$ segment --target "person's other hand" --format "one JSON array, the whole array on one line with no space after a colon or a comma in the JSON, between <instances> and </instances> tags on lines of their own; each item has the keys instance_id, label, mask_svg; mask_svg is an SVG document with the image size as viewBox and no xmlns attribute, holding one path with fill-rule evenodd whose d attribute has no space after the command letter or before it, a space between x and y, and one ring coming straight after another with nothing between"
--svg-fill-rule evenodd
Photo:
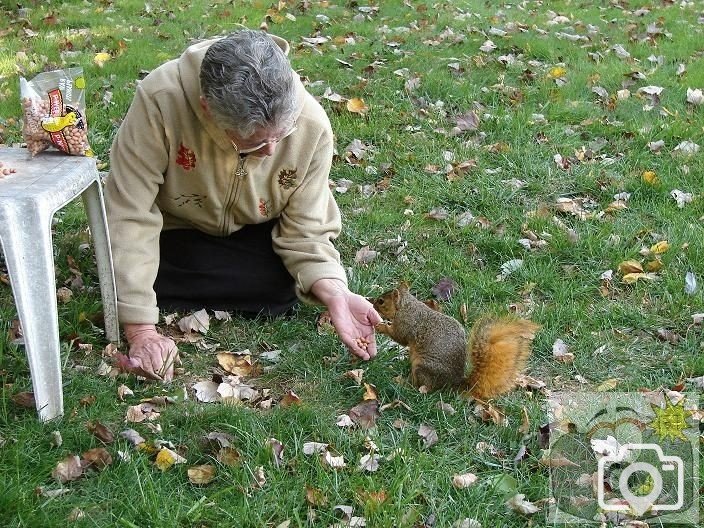
<instances>
[{"instance_id":1,"label":"person's other hand","mask_svg":"<svg viewBox=\"0 0 704 528\"><path fill-rule=\"evenodd\" d=\"M383 320L366 298L351 292L339 281L328 279L322 279L313 284L312 291L327 306L334 327L341 340L353 354L364 360L369 360L377 354L375 335L375 326Z\"/></svg>"},{"instance_id":2,"label":"person's other hand","mask_svg":"<svg viewBox=\"0 0 704 528\"><path fill-rule=\"evenodd\" d=\"M179 362L178 349L173 340L157 332L155 325L145 324L125 324L123 328L129 345L129 357L123 368L132 373L152 379L168 382L173 379L174 367L175 363Z\"/></svg>"}]
</instances>

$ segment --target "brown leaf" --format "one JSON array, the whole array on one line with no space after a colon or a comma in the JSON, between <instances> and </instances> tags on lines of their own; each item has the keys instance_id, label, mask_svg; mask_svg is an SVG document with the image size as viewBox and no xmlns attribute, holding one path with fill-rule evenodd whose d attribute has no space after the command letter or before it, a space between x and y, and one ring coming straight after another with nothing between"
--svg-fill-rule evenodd
<instances>
[{"instance_id":1,"label":"brown leaf","mask_svg":"<svg viewBox=\"0 0 704 528\"><path fill-rule=\"evenodd\" d=\"M361 386L364 372L364 369L354 369L343 373L343 377L352 379L358 386Z\"/></svg>"},{"instance_id":2,"label":"brown leaf","mask_svg":"<svg viewBox=\"0 0 704 528\"><path fill-rule=\"evenodd\" d=\"M316 324L318 335L335 335L336 333L335 329L333 325L332 320L330 313L327 310L319 314Z\"/></svg>"},{"instance_id":3,"label":"brown leaf","mask_svg":"<svg viewBox=\"0 0 704 528\"><path fill-rule=\"evenodd\" d=\"M376 391L376 387L373 385L365 382L364 384L365 390L365 392L363 396L363 400L378 400L378 396Z\"/></svg>"},{"instance_id":4,"label":"brown leaf","mask_svg":"<svg viewBox=\"0 0 704 528\"><path fill-rule=\"evenodd\" d=\"M319 489L306 486L306 500L311 506L316 507L323 507L327 505L328 501L323 492Z\"/></svg>"},{"instance_id":5,"label":"brown leaf","mask_svg":"<svg viewBox=\"0 0 704 528\"><path fill-rule=\"evenodd\" d=\"M14 394L11 398L14 404L21 407L30 408L35 408L35 401L33 392L24 391Z\"/></svg>"},{"instance_id":6,"label":"brown leaf","mask_svg":"<svg viewBox=\"0 0 704 528\"><path fill-rule=\"evenodd\" d=\"M214 466L205 464L206 465L199 465L188 468L187 472L189 480L192 484L203 485L207 485L214 480L216 473L216 469Z\"/></svg>"},{"instance_id":7,"label":"brown leaf","mask_svg":"<svg viewBox=\"0 0 704 528\"><path fill-rule=\"evenodd\" d=\"M118 397L120 401L124 401L125 397L129 396L134 395L134 393L130 388L123 384L122 384L117 388Z\"/></svg>"},{"instance_id":8,"label":"brown leaf","mask_svg":"<svg viewBox=\"0 0 704 528\"><path fill-rule=\"evenodd\" d=\"M245 377L256 376L262 371L257 364L252 362L251 355L236 355L230 352L219 352L217 355L218 362L224 370L230 373Z\"/></svg>"},{"instance_id":9,"label":"brown leaf","mask_svg":"<svg viewBox=\"0 0 704 528\"><path fill-rule=\"evenodd\" d=\"M489 403L478 401L476 405L475 404L474 414L479 417L484 421L491 421L497 425L506 426L508 425L508 420L504 413L497 407Z\"/></svg>"},{"instance_id":10,"label":"brown leaf","mask_svg":"<svg viewBox=\"0 0 704 528\"><path fill-rule=\"evenodd\" d=\"M619 271L624 275L634 273L643 273L643 268L641 264L637 261L633 260L628 260L620 263L618 266Z\"/></svg>"},{"instance_id":11,"label":"brown leaf","mask_svg":"<svg viewBox=\"0 0 704 528\"><path fill-rule=\"evenodd\" d=\"M90 433L97 437L100 440L105 443L112 443L114 440L114 435L112 431L104 425L98 421L89 421L86 423L86 427Z\"/></svg>"},{"instance_id":12,"label":"brown leaf","mask_svg":"<svg viewBox=\"0 0 704 528\"><path fill-rule=\"evenodd\" d=\"M378 252L374 250L371 250L369 246L364 246L357 251L355 257L355 264L365 265L370 263L378 257Z\"/></svg>"},{"instance_id":13,"label":"brown leaf","mask_svg":"<svg viewBox=\"0 0 704 528\"><path fill-rule=\"evenodd\" d=\"M87 407L92 405L97 401L97 397L94 395L86 395L79 400L79 402L82 406Z\"/></svg>"},{"instance_id":14,"label":"brown leaf","mask_svg":"<svg viewBox=\"0 0 704 528\"><path fill-rule=\"evenodd\" d=\"M87 451L82 455L85 467L92 467L101 471L111 464L112 464L112 458L106 449L102 447L94 448Z\"/></svg>"},{"instance_id":15,"label":"brown leaf","mask_svg":"<svg viewBox=\"0 0 704 528\"><path fill-rule=\"evenodd\" d=\"M70 455L59 462L52 472L52 477L59 482L63 483L75 480L81 477L84 471L80 458L76 455Z\"/></svg>"},{"instance_id":16,"label":"brown leaf","mask_svg":"<svg viewBox=\"0 0 704 528\"><path fill-rule=\"evenodd\" d=\"M470 131L474 131L478 129L480 122L479 116L473 111L470 111L466 113L455 118L457 128L461 132Z\"/></svg>"},{"instance_id":17,"label":"brown leaf","mask_svg":"<svg viewBox=\"0 0 704 528\"><path fill-rule=\"evenodd\" d=\"M367 400L360 403L349 410L348 414L351 420L362 428L367 429L375 427L377 418L379 417L378 404L378 400Z\"/></svg>"},{"instance_id":18,"label":"brown leaf","mask_svg":"<svg viewBox=\"0 0 704 528\"><path fill-rule=\"evenodd\" d=\"M299 405L302 403L300 398L291 390L289 390L282 399L280 403L281 407L288 407L294 405Z\"/></svg>"},{"instance_id":19,"label":"brown leaf","mask_svg":"<svg viewBox=\"0 0 704 528\"><path fill-rule=\"evenodd\" d=\"M229 466L235 466L241 464L241 456L239 452L235 449L230 447L222 447L218 452L216 457L217 461L224 465Z\"/></svg>"},{"instance_id":20,"label":"brown leaf","mask_svg":"<svg viewBox=\"0 0 704 528\"><path fill-rule=\"evenodd\" d=\"M441 278L432 288L431 293L438 299L442 301L446 301L451 299L454 293L457 291L458 287L455 281L450 278Z\"/></svg>"}]
</instances>

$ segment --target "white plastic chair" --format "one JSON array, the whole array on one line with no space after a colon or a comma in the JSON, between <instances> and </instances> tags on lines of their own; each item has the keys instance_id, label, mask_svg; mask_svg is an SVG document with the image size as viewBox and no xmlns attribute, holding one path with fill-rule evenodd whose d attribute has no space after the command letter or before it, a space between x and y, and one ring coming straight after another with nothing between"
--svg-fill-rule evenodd
<instances>
[{"instance_id":1,"label":"white plastic chair","mask_svg":"<svg viewBox=\"0 0 704 528\"><path fill-rule=\"evenodd\" d=\"M84 204L95 250L103 307L106 336L110 341L119 342L119 333L113 264L101 184L95 160L91 158L70 156L58 152L46 151L30 159L27 149L13 148L0 148L0 159L6 167L16 168L16 172L0 178L0 240L24 337L25 347L30 369L36 405L41 420L50 420L63 414L63 401L56 287L51 227L53 214L80 195Z\"/></svg>"}]
</instances>

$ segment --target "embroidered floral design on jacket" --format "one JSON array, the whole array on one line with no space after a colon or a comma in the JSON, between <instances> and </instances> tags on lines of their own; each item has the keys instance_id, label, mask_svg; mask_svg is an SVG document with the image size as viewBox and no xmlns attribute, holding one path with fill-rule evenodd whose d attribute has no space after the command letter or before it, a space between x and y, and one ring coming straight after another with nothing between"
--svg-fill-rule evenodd
<instances>
[{"instance_id":1,"label":"embroidered floral design on jacket","mask_svg":"<svg viewBox=\"0 0 704 528\"><path fill-rule=\"evenodd\" d=\"M293 187L296 183L297 175L297 169L296 168L292 169L282 169L279 173L278 178L278 182L280 186L284 189L289 189Z\"/></svg>"},{"instance_id":2,"label":"embroidered floral design on jacket","mask_svg":"<svg viewBox=\"0 0 704 528\"><path fill-rule=\"evenodd\" d=\"M173 199L176 202L177 208L191 203L199 208L203 208L203 202L207 197L206 195L194 194L181 194Z\"/></svg>"},{"instance_id":3,"label":"embroidered floral design on jacket","mask_svg":"<svg viewBox=\"0 0 704 528\"><path fill-rule=\"evenodd\" d=\"M186 147L181 143L179 149L176 161L177 164L182 166L184 170L188 171L195 168L196 162L196 156L194 151Z\"/></svg>"},{"instance_id":4,"label":"embroidered floral design on jacket","mask_svg":"<svg viewBox=\"0 0 704 528\"><path fill-rule=\"evenodd\" d=\"M258 209L259 207L259 212L261 216L268 217L270 214L270 204L268 200L264 200L263 198L260 198L259 204Z\"/></svg>"}]
</instances>

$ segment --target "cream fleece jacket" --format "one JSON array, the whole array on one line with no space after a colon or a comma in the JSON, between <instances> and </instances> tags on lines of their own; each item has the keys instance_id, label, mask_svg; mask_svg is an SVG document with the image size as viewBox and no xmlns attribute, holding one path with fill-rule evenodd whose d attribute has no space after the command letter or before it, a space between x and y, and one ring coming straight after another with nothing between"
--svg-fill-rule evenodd
<instances>
[{"instance_id":1,"label":"cream fleece jacket","mask_svg":"<svg viewBox=\"0 0 704 528\"><path fill-rule=\"evenodd\" d=\"M204 114L200 104L199 65L213 39L192 45L177 59L168 62L154 70L138 84L133 101L116 135L110 154L111 168L106 182L105 196L118 296L118 315L121 323L158 323L158 310L153 286L159 266L159 237L162 229L191 228L213 235L227 236L245 225L264 222L276 217L280 219L273 231L273 248L295 280L298 297L309 302L317 301L309 292L313 283L324 277L347 281L333 242L341 230L340 213L327 184L333 155L333 133L325 111L299 81L297 88L298 107L297 130L279 143L273 155L265 158L239 157L225 133ZM288 43L274 36L278 45L288 54Z\"/></svg>"}]
</instances>

